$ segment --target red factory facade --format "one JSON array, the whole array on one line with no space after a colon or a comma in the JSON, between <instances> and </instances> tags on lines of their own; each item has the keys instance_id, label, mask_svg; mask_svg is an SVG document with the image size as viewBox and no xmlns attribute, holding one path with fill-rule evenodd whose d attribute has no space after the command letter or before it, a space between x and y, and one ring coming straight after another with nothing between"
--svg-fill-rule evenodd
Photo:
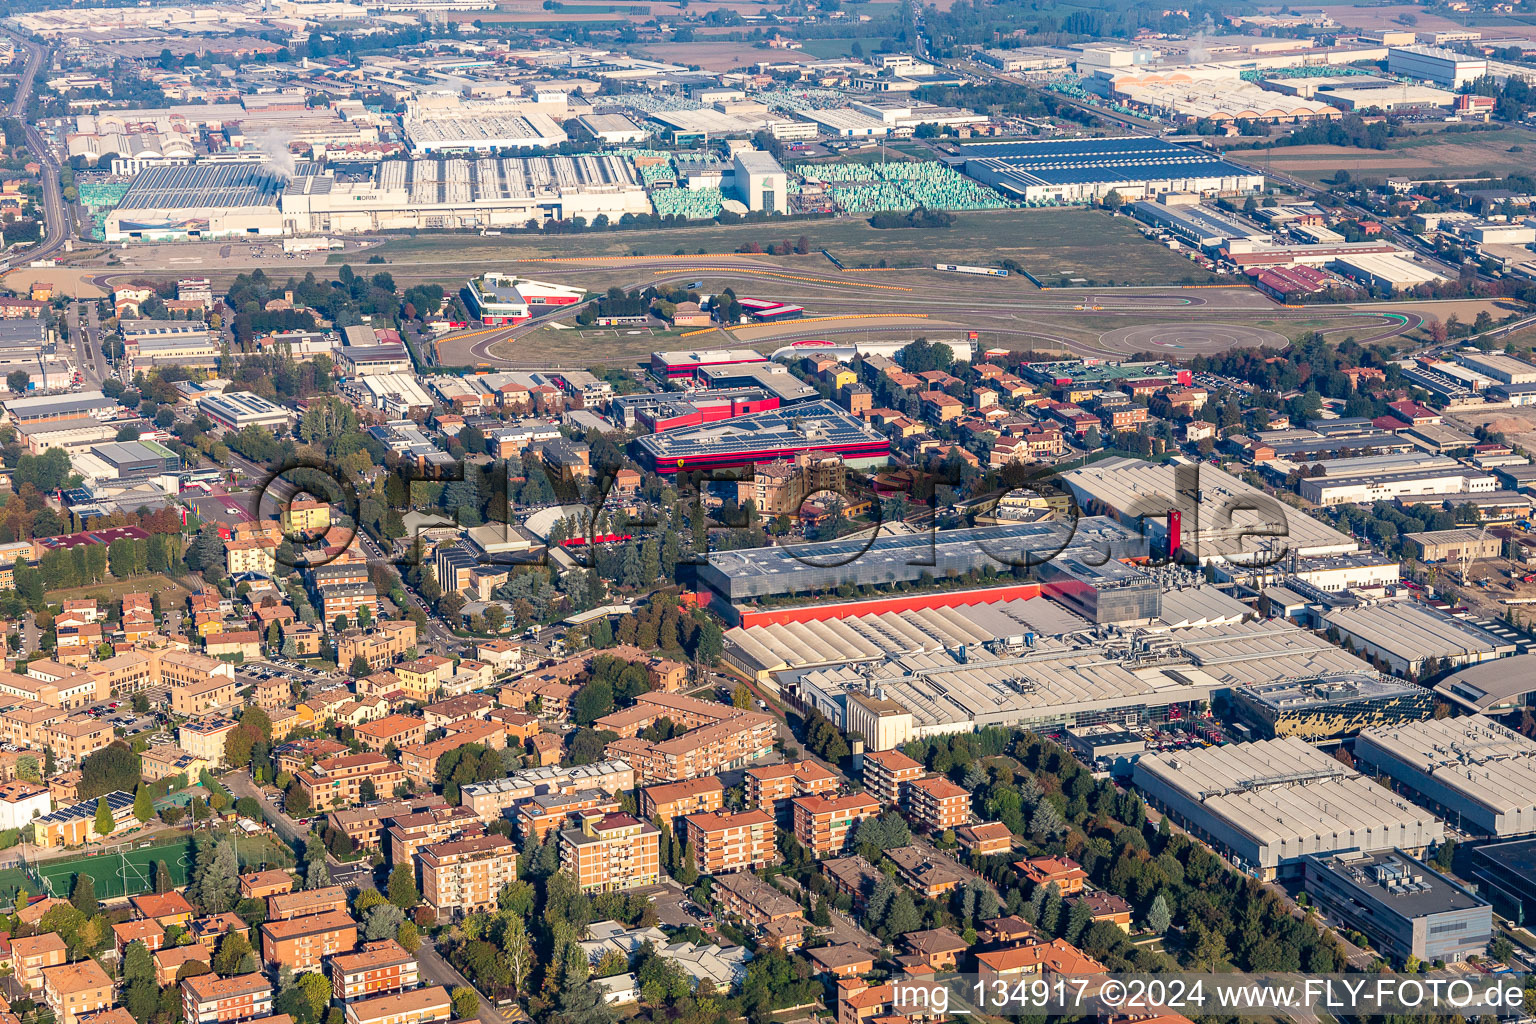
<instances>
[{"instance_id":1,"label":"red factory facade","mask_svg":"<svg viewBox=\"0 0 1536 1024\"><path fill-rule=\"evenodd\" d=\"M705 395L690 400L639 411L636 418L641 424L653 433L723 421L745 415L777 409L781 406L778 397L770 396L748 399L727 397L711 398Z\"/></svg>"}]
</instances>

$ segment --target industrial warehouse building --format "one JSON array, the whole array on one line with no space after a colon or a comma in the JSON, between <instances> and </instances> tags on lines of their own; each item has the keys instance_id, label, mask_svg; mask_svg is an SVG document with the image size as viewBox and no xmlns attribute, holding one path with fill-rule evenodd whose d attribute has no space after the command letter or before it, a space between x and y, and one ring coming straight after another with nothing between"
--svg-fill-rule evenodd
<instances>
[{"instance_id":1,"label":"industrial warehouse building","mask_svg":"<svg viewBox=\"0 0 1536 1024\"><path fill-rule=\"evenodd\" d=\"M1536 654L1518 654L1511 657L1464 668L1445 678L1434 687L1435 692L1452 703L1474 713L1497 715L1513 712L1531 705L1536 694Z\"/></svg>"},{"instance_id":2,"label":"industrial warehouse building","mask_svg":"<svg viewBox=\"0 0 1536 1024\"><path fill-rule=\"evenodd\" d=\"M979 143L964 146L965 173L1013 198L1036 204L1084 203L1097 200L1113 190L1128 201L1167 192L1257 192L1263 188L1264 176L1229 163L1205 150L1177 145L1157 138L1133 137L1022 142Z\"/></svg>"},{"instance_id":3,"label":"industrial warehouse building","mask_svg":"<svg viewBox=\"0 0 1536 1024\"><path fill-rule=\"evenodd\" d=\"M1276 683L1238 686L1232 690L1233 702L1241 718L1268 738L1294 736L1313 742L1352 735L1364 727L1425 720L1434 712L1435 700L1428 689L1379 673L1355 672L1329 675L1309 680L1287 680Z\"/></svg>"},{"instance_id":4,"label":"industrial warehouse building","mask_svg":"<svg viewBox=\"0 0 1536 1024\"><path fill-rule=\"evenodd\" d=\"M1493 936L1492 906L1484 899L1402 851L1385 851L1372 854L1350 852L1324 857L1310 856L1305 859L1305 888L1337 924L1360 931L1370 939L1374 947L1400 964L1413 957L1428 964L1436 961L1459 962L1471 955L1482 955Z\"/></svg>"},{"instance_id":5,"label":"industrial warehouse building","mask_svg":"<svg viewBox=\"0 0 1536 1024\"><path fill-rule=\"evenodd\" d=\"M1463 528L1410 533L1403 536L1409 545L1409 551L1423 562L1455 561L1465 557L1474 560L1500 557L1504 538L1478 530Z\"/></svg>"},{"instance_id":6,"label":"industrial warehouse building","mask_svg":"<svg viewBox=\"0 0 1536 1024\"><path fill-rule=\"evenodd\" d=\"M465 152L490 152L508 150L551 149L569 140L568 136L554 118L530 104L514 104L501 101L466 103L447 109L439 109L411 104L402 123L411 151L418 153Z\"/></svg>"},{"instance_id":7,"label":"industrial warehouse building","mask_svg":"<svg viewBox=\"0 0 1536 1024\"><path fill-rule=\"evenodd\" d=\"M253 163L153 167L136 176L118 205L106 216L104 230L107 243L136 239L153 241L283 234L284 223L279 201L286 180L262 165Z\"/></svg>"},{"instance_id":8,"label":"industrial warehouse building","mask_svg":"<svg viewBox=\"0 0 1536 1024\"><path fill-rule=\"evenodd\" d=\"M1413 45L1388 47L1388 73L1431 82L1456 90L1487 75L1489 71L1489 62L1486 58L1470 56L1446 49L1428 46Z\"/></svg>"},{"instance_id":9,"label":"industrial warehouse building","mask_svg":"<svg viewBox=\"0 0 1536 1024\"><path fill-rule=\"evenodd\" d=\"M1220 848L1238 868L1267 880L1300 868L1303 857L1356 850L1368 853L1398 849L1417 855L1445 838L1444 825L1433 814L1417 807L1297 737L1144 755L1133 766L1134 785L1148 800L1194 834Z\"/></svg>"},{"instance_id":10,"label":"industrial warehouse building","mask_svg":"<svg viewBox=\"0 0 1536 1024\"><path fill-rule=\"evenodd\" d=\"M1253 486L1217 468L1206 465L1179 466L1156 464L1133 458L1113 457L1064 473L1061 479L1083 508L1093 501L1127 525L1143 522L1153 547L1167 548L1169 511L1178 511L1181 525L1180 549L1202 563L1267 566L1296 555L1303 557L1356 552L1358 544L1351 538L1306 515L1299 514Z\"/></svg>"},{"instance_id":11,"label":"industrial warehouse building","mask_svg":"<svg viewBox=\"0 0 1536 1024\"><path fill-rule=\"evenodd\" d=\"M1348 642L1363 656L1380 660L1393 673L1403 676L1418 676L1432 659L1441 667L1459 667L1506 656L1515 652L1515 644L1471 622L1455 618L1418 603L1397 601L1378 604L1332 608L1321 615L1322 628L1336 632L1341 642Z\"/></svg>"},{"instance_id":12,"label":"industrial warehouse building","mask_svg":"<svg viewBox=\"0 0 1536 1024\"><path fill-rule=\"evenodd\" d=\"M631 443L633 454L644 467L656 473L670 475L680 471L739 467L791 458L805 451L839 455L846 463L858 467L885 465L889 458L888 438L828 400L739 417L730 421L642 436Z\"/></svg>"},{"instance_id":13,"label":"industrial warehouse building","mask_svg":"<svg viewBox=\"0 0 1536 1024\"><path fill-rule=\"evenodd\" d=\"M302 173L290 181L280 200L284 225L291 234L338 233L399 229L445 229L522 227L531 219L539 222L584 217L589 223L602 215L615 222L627 214L651 213L652 206L632 160L612 153L565 156L396 160L380 162L370 179L361 182L339 181L329 174Z\"/></svg>"},{"instance_id":14,"label":"industrial warehouse building","mask_svg":"<svg viewBox=\"0 0 1536 1024\"><path fill-rule=\"evenodd\" d=\"M251 392L227 392L201 395L198 399L198 410L227 429L236 430L252 425L268 427L284 426L294 414Z\"/></svg>"},{"instance_id":15,"label":"industrial warehouse building","mask_svg":"<svg viewBox=\"0 0 1536 1024\"><path fill-rule=\"evenodd\" d=\"M880 534L872 540L855 538L712 553L698 571L699 579L732 601L818 590L831 591L842 585L881 585L919 580L924 574L938 578L987 568L1006 573L1017 565L1042 564L1069 546L1088 548L1110 559L1145 557L1146 541L1135 532L1105 517L1083 517L1074 523L1046 522L904 534ZM661 437L670 437L683 431L673 431Z\"/></svg>"},{"instance_id":16,"label":"industrial warehouse building","mask_svg":"<svg viewBox=\"0 0 1536 1024\"><path fill-rule=\"evenodd\" d=\"M1473 715L1363 730L1355 740L1355 757L1362 766L1386 776L1464 831L1476 835L1505 838L1536 833L1536 742L1482 715Z\"/></svg>"},{"instance_id":17,"label":"industrial warehouse building","mask_svg":"<svg viewBox=\"0 0 1536 1024\"><path fill-rule=\"evenodd\" d=\"M485 325L499 325L520 323L530 318L532 305L571 305L580 301L586 293L583 288L534 281L496 272L491 272L469 282L467 288L471 313Z\"/></svg>"},{"instance_id":18,"label":"industrial warehouse building","mask_svg":"<svg viewBox=\"0 0 1536 1024\"><path fill-rule=\"evenodd\" d=\"M1536 838L1524 838L1476 846L1471 852L1469 876L1477 881L1481 891L1487 893L1497 910L1517 926L1526 926L1536 919Z\"/></svg>"}]
</instances>

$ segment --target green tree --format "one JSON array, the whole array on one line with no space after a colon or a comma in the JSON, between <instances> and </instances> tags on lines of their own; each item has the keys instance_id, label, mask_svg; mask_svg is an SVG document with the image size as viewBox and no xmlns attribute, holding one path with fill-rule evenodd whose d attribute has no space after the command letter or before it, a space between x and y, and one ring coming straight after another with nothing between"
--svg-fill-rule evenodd
<instances>
[{"instance_id":1,"label":"green tree","mask_svg":"<svg viewBox=\"0 0 1536 1024\"><path fill-rule=\"evenodd\" d=\"M473 988L461 986L453 988L451 995L452 1010L456 1020L469 1020L478 1016L480 1007L479 996Z\"/></svg>"},{"instance_id":2,"label":"green tree","mask_svg":"<svg viewBox=\"0 0 1536 1024\"><path fill-rule=\"evenodd\" d=\"M104 796L98 798L95 816L94 829L98 835L105 836L111 834L114 829L115 823L112 812L107 803Z\"/></svg>"},{"instance_id":3,"label":"green tree","mask_svg":"<svg viewBox=\"0 0 1536 1024\"><path fill-rule=\"evenodd\" d=\"M134 808L134 814L139 823L147 823L154 815L153 801L147 787L141 784L135 793Z\"/></svg>"},{"instance_id":4,"label":"green tree","mask_svg":"<svg viewBox=\"0 0 1536 1024\"><path fill-rule=\"evenodd\" d=\"M88 917L94 916L99 910L99 903L96 896L93 876L88 871L77 874L71 894L70 901L75 908Z\"/></svg>"},{"instance_id":5,"label":"green tree","mask_svg":"<svg viewBox=\"0 0 1536 1024\"><path fill-rule=\"evenodd\" d=\"M227 976L236 973L245 957L252 953L252 948L244 932L238 929L228 933L223 937L213 958L211 965L216 973Z\"/></svg>"},{"instance_id":6,"label":"green tree","mask_svg":"<svg viewBox=\"0 0 1536 1024\"><path fill-rule=\"evenodd\" d=\"M403 911L410 911L421 901L417 887L412 866L407 864L399 864L393 868L387 883L389 901Z\"/></svg>"},{"instance_id":7,"label":"green tree","mask_svg":"<svg viewBox=\"0 0 1536 1024\"><path fill-rule=\"evenodd\" d=\"M1171 924L1171 916L1166 898L1160 891L1155 897L1148 909L1145 921L1147 929L1156 934L1164 934Z\"/></svg>"}]
</instances>

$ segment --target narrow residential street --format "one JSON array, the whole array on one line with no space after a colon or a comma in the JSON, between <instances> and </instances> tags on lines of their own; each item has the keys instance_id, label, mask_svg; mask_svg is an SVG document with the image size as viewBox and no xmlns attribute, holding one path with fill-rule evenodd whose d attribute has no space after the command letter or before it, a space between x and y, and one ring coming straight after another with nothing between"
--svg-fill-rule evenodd
<instances>
[{"instance_id":1,"label":"narrow residential street","mask_svg":"<svg viewBox=\"0 0 1536 1024\"><path fill-rule=\"evenodd\" d=\"M464 977L439 954L430 940L424 939L417 953L421 974L426 981L444 986L451 991L456 987L472 987ZM501 1013L485 995L476 990L480 998L480 1007L478 1018L483 1024L511 1024L509 1018Z\"/></svg>"}]
</instances>

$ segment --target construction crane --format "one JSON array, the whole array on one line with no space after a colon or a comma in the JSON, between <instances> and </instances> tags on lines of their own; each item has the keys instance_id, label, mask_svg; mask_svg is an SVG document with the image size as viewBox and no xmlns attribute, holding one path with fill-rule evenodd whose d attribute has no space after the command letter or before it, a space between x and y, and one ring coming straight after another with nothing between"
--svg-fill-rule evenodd
<instances>
[{"instance_id":1,"label":"construction crane","mask_svg":"<svg viewBox=\"0 0 1536 1024\"><path fill-rule=\"evenodd\" d=\"M1459 556L1460 570L1460 582L1464 585L1469 584L1468 571L1471 564L1476 561L1475 551L1479 550L1489 528L1489 524L1485 523L1474 544L1470 545L1464 545L1460 550Z\"/></svg>"}]
</instances>

